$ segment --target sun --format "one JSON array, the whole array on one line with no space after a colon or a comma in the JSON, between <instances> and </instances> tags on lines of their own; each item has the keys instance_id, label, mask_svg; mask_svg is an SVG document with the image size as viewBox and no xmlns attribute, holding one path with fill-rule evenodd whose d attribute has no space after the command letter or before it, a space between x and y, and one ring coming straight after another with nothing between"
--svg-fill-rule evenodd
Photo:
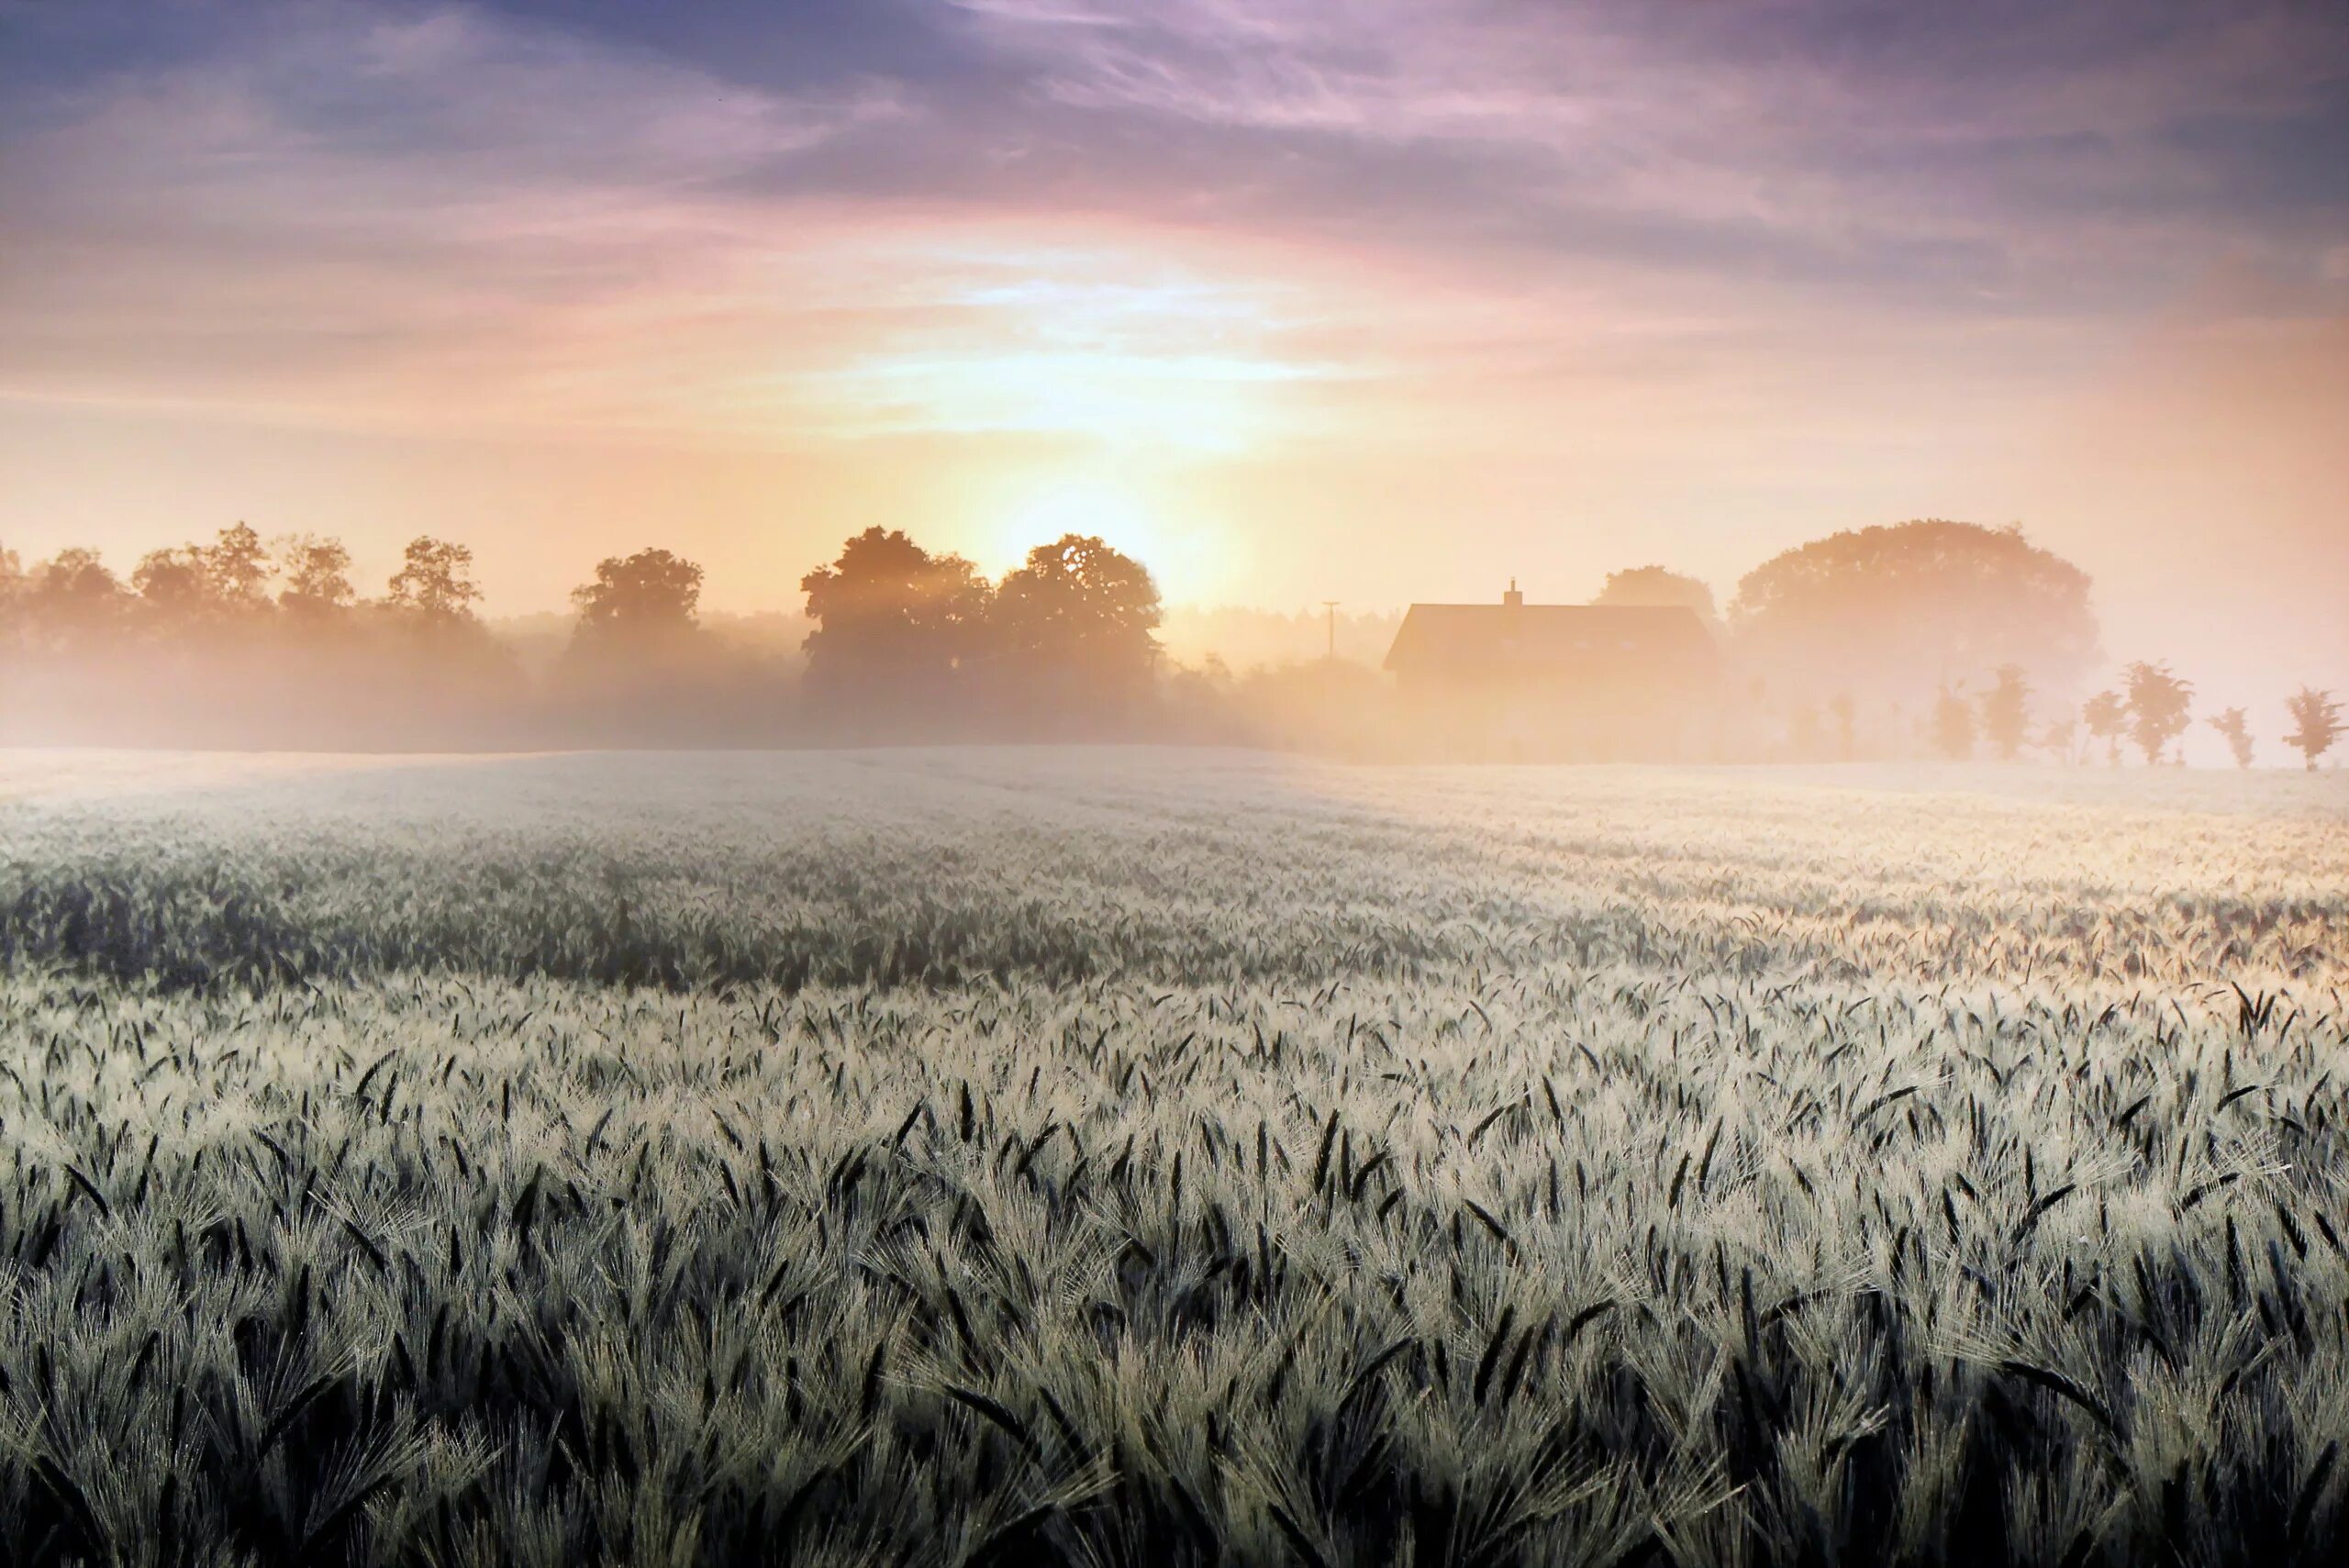
<instances>
[{"instance_id":1,"label":"sun","mask_svg":"<svg viewBox=\"0 0 2349 1568\"><path fill-rule=\"evenodd\" d=\"M1205 528L1174 522L1141 487L1112 476L1093 473L1058 476L1015 498L1002 512L982 564L998 574L1022 564L1030 549L1070 534L1097 536L1148 568L1165 600L1194 599L1221 577L1214 544Z\"/></svg>"}]
</instances>

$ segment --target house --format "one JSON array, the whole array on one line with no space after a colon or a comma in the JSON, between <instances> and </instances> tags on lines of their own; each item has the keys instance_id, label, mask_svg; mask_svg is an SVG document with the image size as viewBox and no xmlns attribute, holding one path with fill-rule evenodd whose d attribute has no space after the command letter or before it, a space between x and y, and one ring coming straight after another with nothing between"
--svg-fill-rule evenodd
<instances>
[{"instance_id":1,"label":"house","mask_svg":"<svg viewBox=\"0 0 2349 1568\"><path fill-rule=\"evenodd\" d=\"M1720 674L1720 654L1703 621L1688 607L1526 604L1514 581L1497 604L1413 604L1385 661L1416 730L1447 754L1474 756L1629 758L1688 755L1709 731Z\"/></svg>"}]
</instances>

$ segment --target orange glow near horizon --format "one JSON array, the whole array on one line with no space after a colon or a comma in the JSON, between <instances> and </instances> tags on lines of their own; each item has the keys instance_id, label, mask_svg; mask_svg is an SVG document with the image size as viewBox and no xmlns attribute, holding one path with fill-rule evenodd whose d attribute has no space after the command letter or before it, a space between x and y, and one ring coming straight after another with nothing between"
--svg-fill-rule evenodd
<instances>
[{"instance_id":1,"label":"orange glow near horizon","mask_svg":"<svg viewBox=\"0 0 2349 1568\"><path fill-rule=\"evenodd\" d=\"M1539 600L1584 598L1613 570L1656 562L1706 578L1722 601L1761 560L1825 532L1925 515L2012 522L2094 576L2110 653L2196 664L2214 700L2286 676L2348 685L2349 200L2323 183L2349 117L2336 100L2342 40L2286 8L2091 41L2048 26L2042 70L2021 39L1925 14L1858 25L1828 2L1687 17L1626 4L1498 11L1374 0L1335 21L1317 6L989 2L914 17L529 14L496 5L245 1L192 21L77 6L22 18L0 85L0 545L28 559L88 544L116 565L231 523L345 537L371 587L419 531L471 543L492 615L556 610L599 557L661 544L705 564L713 609L788 608L802 573L876 522L1001 571L1060 531L1096 532L1144 559L1172 602L1371 608L1488 596L1512 574Z\"/></svg>"}]
</instances>

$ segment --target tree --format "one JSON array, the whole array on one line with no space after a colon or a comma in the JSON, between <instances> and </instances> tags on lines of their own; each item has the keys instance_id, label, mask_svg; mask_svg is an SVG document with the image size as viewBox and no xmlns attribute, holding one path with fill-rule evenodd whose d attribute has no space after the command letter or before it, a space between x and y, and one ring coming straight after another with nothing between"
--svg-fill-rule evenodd
<instances>
[{"instance_id":1,"label":"tree","mask_svg":"<svg viewBox=\"0 0 2349 1568\"><path fill-rule=\"evenodd\" d=\"M219 532L214 545L191 544L150 551L134 569L131 584L147 607L174 630L183 631L202 624L255 614L268 606L264 588L274 569L266 550L251 527L240 522Z\"/></svg>"},{"instance_id":2,"label":"tree","mask_svg":"<svg viewBox=\"0 0 2349 1568\"><path fill-rule=\"evenodd\" d=\"M419 535L406 547L402 568L389 580L388 603L395 608L414 614L429 625L472 621L472 606L483 596L471 576L472 550L466 546Z\"/></svg>"},{"instance_id":3,"label":"tree","mask_svg":"<svg viewBox=\"0 0 2349 1568\"><path fill-rule=\"evenodd\" d=\"M2108 690L2095 695L2083 706L2082 716L2091 740L2101 740L2108 743L2108 762L2117 767L2120 761L2120 742L2126 727L2128 709L2126 700L2119 692Z\"/></svg>"},{"instance_id":4,"label":"tree","mask_svg":"<svg viewBox=\"0 0 2349 1568\"><path fill-rule=\"evenodd\" d=\"M1159 591L1146 568L1097 537L1071 534L1030 550L1023 566L1007 575L997 588L987 617L989 655L1026 705L1074 712L1131 699L1149 684L1159 651L1154 634L1162 617Z\"/></svg>"},{"instance_id":5,"label":"tree","mask_svg":"<svg viewBox=\"0 0 2349 1568\"><path fill-rule=\"evenodd\" d=\"M2039 743L2059 762L2076 764L2081 759L2076 747L2080 722L2070 714L2065 715L2050 720L2043 731Z\"/></svg>"},{"instance_id":6,"label":"tree","mask_svg":"<svg viewBox=\"0 0 2349 1568\"><path fill-rule=\"evenodd\" d=\"M11 651L26 640L26 608L31 594L31 577L22 567L17 552L0 546L0 656Z\"/></svg>"},{"instance_id":7,"label":"tree","mask_svg":"<svg viewBox=\"0 0 2349 1568\"><path fill-rule=\"evenodd\" d=\"M1934 744L1944 757L1954 761L1964 761L1972 755L1976 728L1973 707L1955 691L1944 686L1938 695L1933 719Z\"/></svg>"},{"instance_id":8,"label":"tree","mask_svg":"<svg viewBox=\"0 0 2349 1568\"><path fill-rule=\"evenodd\" d=\"M175 625L184 626L206 615L214 606L200 547L192 545L151 550L142 557L132 571L131 584L148 612Z\"/></svg>"},{"instance_id":9,"label":"tree","mask_svg":"<svg viewBox=\"0 0 2349 1568\"><path fill-rule=\"evenodd\" d=\"M2220 716L2208 719L2210 726L2223 736L2239 768L2249 769L2254 760L2253 741L2248 729L2247 710L2238 706L2225 709Z\"/></svg>"},{"instance_id":10,"label":"tree","mask_svg":"<svg viewBox=\"0 0 2349 1568\"><path fill-rule=\"evenodd\" d=\"M315 618L350 608L356 601L356 591L348 574L351 563L349 550L338 540L302 534L279 540L277 550L285 582L278 598L281 607L295 615Z\"/></svg>"},{"instance_id":11,"label":"tree","mask_svg":"<svg viewBox=\"0 0 2349 1568\"><path fill-rule=\"evenodd\" d=\"M2144 752L2148 765L2155 764L2170 742L2184 733L2189 719L2193 686L2171 673L2165 663L2137 662L2126 669L2126 696L2132 740Z\"/></svg>"},{"instance_id":12,"label":"tree","mask_svg":"<svg viewBox=\"0 0 2349 1568\"><path fill-rule=\"evenodd\" d=\"M1720 622L1712 589L1701 580L1653 564L1609 573L1599 594L1590 601L1595 606L1687 607L1695 612L1709 631L1718 632Z\"/></svg>"},{"instance_id":13,"label":"tree","mask_svg":"<svg viewBox=\"0 0 2349 1568\"><path fill-rule=\"evenodd\" d=\"M930 707L951 698L965 662L974 655L989 597L989 587L969 561L956 555L933 555L901 532L875 526L846 541L839 560L803 577L807 616L817 624L802 643L808 662L804 682L812 698L839 709L879 704Z\"/></svg>"},{"instance_id":14,"label":"tree","mask_svg":"<svg viewBox=\"0 0 2349 1568\"><path fill-rule=\"evenodd\" d=\"M2021 665L2009 662L1998 667L1995 684L1981 699L1981 729L2002 762L2015 762L2028 738L2030 686Z\"/></svg>"},{"instance_id":15,"label":"tree","mask_svg":"<svg viewBox=\"0 0 2349 1568\"><path fill-rule=\"evenodd\" d=\"M266 604L266 585L274 567L256 531L241 521L219 532L215 544L198 550L210 592L217 604L234 613L256 610Z\"/></svg>"},{"instance_id":16,"label":"tree","mask_svg":"<svg viewBox=\"0 0 2349 1568\"><path fill-rule=\"evenodd\" d=\"M1876 696L1892 697L1973 678L2012 662L2046 684L2064 685L2095 659L2099 630L2088 602L2089 580L2077 567L2030 544L2020 531L1938 519L1846 531L1783 552L1745 575L1729 609L1730 630L1745 655L1784 689L1865 688Z\"/></svg>"},{"instance_id":17,"label":"tree","mask_svg":"<svg viewBox=\"0 0 2349 1568\"><path fill-rule=\"evenodd\" d=\"M2286 737L2287 744L2302 752L2308 770L2314 771L2320 759L2344 731L2341 706L2328 692L2304 685L2286 705L2295 723L2295 729Z\"/></svg>"},{"instance_id":18,"label":"tree","mask_svg":"<svg viewBox=\"0 0 2349 1568\"><path fill-rule=\"evenodd\" d=\"M120 626L129 596L117 578L93 550L68 547L29 572L17 599L30 635L54 647L77 645L109 635Z\"/></svg>"},{"instance_id":19,"label":"tree","mask_svg":"<svg viewBox=\"0 0 2349 1568\"><path fill-rule=\"evenodd\" d=\"M679 640L697 629L696 611L704 574L702 567L662 549L648 548L626 558L607 558L599 562L594 581L574 590L571 598L580 616L576 637L583 641L641 645Z\"/></svg>"}]
</instances>

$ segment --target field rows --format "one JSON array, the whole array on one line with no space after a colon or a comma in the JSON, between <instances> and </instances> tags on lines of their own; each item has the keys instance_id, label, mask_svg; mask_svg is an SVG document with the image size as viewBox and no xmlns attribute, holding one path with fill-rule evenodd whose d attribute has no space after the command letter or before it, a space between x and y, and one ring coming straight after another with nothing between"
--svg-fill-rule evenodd
<instances>
[{"instance_id":1,"label":"field rows","mask_svg":"<svg viewBox=\"0 0 2349 1568\"><path fill-rule=\"evenodd\" d=\"M0 807L0 1557L21 1562L2327 1562L2349 1524L2349 1204L2343 1195L2349 817L2310 780L2132 796L2101 780L2028 792L1647 773L1309 771L1239 757L931 752L866 758L552 759Z\"/></svg>"}]
</instances>

